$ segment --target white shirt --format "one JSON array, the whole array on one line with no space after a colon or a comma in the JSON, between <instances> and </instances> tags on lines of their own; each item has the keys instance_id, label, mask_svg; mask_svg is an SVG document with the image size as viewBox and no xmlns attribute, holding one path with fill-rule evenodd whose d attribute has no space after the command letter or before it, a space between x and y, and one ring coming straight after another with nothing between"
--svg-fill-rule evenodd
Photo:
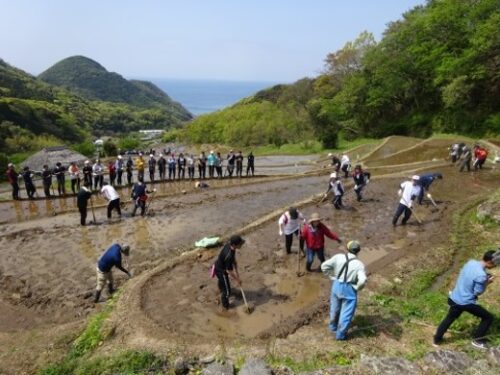
<instances>
[{"instance_id":1,"label":"white shirt","mask_svg":"<svg viewBox=\"0 0 500 375\"><path fill-rule=\"evenodd\" d=\"M343 155L341 159L341 167L345 165L349 165L350 164L350 160L348 156L347 155Z\"/></svg>"},{"instance_id":2,"label":"white shirt","mask_svg":"<svg viewBox=\"0 0 500 375\"><path fill-rule=\"evenodd\" d=\"M93 170L93 174L96 176L102 175L103 173L103 168L101 164L94 164L92 168Z\"/></svg>"},{"instance_id":3,"label":"white shirt","mask_svg":"<svg viewBox=\"0 0 500 375\"><path fill-rule=\"evenodd\" d=\"M284 213L283 213L279 219L278 223L279 225L280 231L281 231L283 227L283 231L285 235L289 235L295 233L300 227L301 222L305 222L305 220L302 214L299 210L297 219L291 219L288 211Z\"/></svg>"},{"instance_id":4,"label":"white shirt","mask_svg":"<svg viewBox=\"0 0 500 375\"><path fill-rule=\"evenodd\" d=\"M101 190L101 192L108 201L112 201L119 198L119 195L112 185L104 185Z\"/></svg>"},{"instance_id":5,"label":"white shirt","mask_svg":"<svg viewBox=\"0 0 500 375\"><path fill-rule=\"evenodd\" d=\"M367 278L364 264L352 253L347 253L348 259L350 259L347 269L347 276L345 279L345 270L341 273L339 281L345 282L344 280L352 285L355 290L361 290L367 281ZM341 253L333 256L333 257L322 263L321 268L322 272L332 280L336 280L343 266L346 262L346 253Z\"/></svg>"},{"instance_id":6,"label":"white shirt","mask_svg":"<svg viewBox=\"0 0 500 375\"><path fill-rule=\"evenodd\" d=\"M408 181L404 182L400 185L402 193L401 196L400 203L410 208L412 199L410 198L413 196L417 197L420 193L420 186L418 185L413 185L413 181Z\"/></svg>"}]
</instances>

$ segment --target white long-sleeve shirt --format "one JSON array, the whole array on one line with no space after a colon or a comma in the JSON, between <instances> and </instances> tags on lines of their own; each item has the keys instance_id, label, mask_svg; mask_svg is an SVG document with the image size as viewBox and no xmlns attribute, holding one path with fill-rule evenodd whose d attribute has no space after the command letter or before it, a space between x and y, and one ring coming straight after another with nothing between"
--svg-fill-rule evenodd
<instances>
[{"instance_id":1,"label":"white long-sleeve shirt","mask_svg":"<svg viewBox=\"0 0 500 375\"><path fill-rule=\"evenodd\" d=\"M352 253L347 253L349 261L347 269L347 276L345 279L345 269L340 276L339 281L345 282L344 280L352 285L355 290L361 290L364 286L367 280L367 278L364 264ZM332 280L336 280L339 276L340 271L346 262L346 255L345 253L336 254L336 255L322 263L321 268L322 272Z\"/></svg>"},{"instance_id":2,"label":"white long-sleeve shirt","mask_svg":"<svg viewBox=\"0 0 500 375\"><path fill-rule=\"evenodd\" d=\"M400 203L408 207L412 206L411 205L412 197L417 197L419 196L421 187L418 185L413 185L413 181L408 181L404 182L400 185L402 194L401 195Z\"/></svg>"},{"instance_id":3,"label":"white long-sleeve shirt","mask_svg":"<svg viewBox=\"0 0 500 375\"><path fill-rule=\"evenodd\" d=\"M279 226L281 232L282 229L285 235L287 235L292 234L299 229L300 229L300 224L305 222L305 220L301 212L299 210L297 219L291 219L289 212L288 211L281 215L278 222Z\"/></svg>"}]
</instances>

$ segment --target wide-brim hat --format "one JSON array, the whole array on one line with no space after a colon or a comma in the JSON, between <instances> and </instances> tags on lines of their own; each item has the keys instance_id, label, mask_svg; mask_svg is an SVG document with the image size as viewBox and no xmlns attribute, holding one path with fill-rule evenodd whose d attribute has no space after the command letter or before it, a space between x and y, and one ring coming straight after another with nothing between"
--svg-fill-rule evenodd
<instances>
[{"instance_id":1,"label":"wide-brim hat","mask_svg":"<svg viewBox=\"0 0 500 375\"><path fill-rule=\"evenodd\" d=\"M316 213L311 214L311 215L308 221L310 223L314 221L321 221L322 219L319 214L315 212Z\"/></svg>"}]
</instances>

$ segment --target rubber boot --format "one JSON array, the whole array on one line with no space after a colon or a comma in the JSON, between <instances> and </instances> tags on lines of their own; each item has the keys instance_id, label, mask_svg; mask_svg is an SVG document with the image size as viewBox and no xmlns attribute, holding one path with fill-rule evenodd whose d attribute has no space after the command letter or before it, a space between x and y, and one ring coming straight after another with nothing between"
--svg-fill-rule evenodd
<instances>
[{"instance_id":1,"label":"rubber boot","mask_svg":"<svg viewBox=\"0 0 500 375\"><path fill-rule=\"evenodd\" d=\"M308 272L312 272L311 267L312 263L306 262L306 269Z\"/></svg>"},{"instance_id":2,"label":"rubber boot","mask_svg":"<svg viewBox=\"0 0 500 375\"><path fill-rule=\"evenodd\" d=\"M108 292L110 296L115 292L115 289L114 289L112 284L108 284Z\"/></svg>"},{"instance_id":3,"label":"rubber boot","mask_svg":"<svg viewBox=\"0 0 500 375\"><path fill-rule=\"evenodd\" d=\"M101 296L101 291L97 291L96 289L94 300L94 303L98 303L99 302L100 294Z\"/></svg>"}]
</instances>

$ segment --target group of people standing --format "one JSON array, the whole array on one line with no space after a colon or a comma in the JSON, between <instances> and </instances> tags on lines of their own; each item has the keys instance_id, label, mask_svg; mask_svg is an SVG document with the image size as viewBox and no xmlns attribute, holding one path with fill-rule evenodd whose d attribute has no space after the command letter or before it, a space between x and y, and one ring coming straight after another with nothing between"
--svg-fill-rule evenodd
<instances>
[{"instance_id":1,"label":"group of people standing","mask_svg":"<svg viewBox=\"0 0 500 375\"><path fill-rule=\"evenodd\" d=\"M42 171L36 172L25 166L21 174L17 172L13 164L9 163L6 173L8 180L12 187L12 199L20 200L19 178L23 179L25 185L27 197L33 199L38 196L34 180L35 176L41 176L44 193L46 199L55 196L53 184L53 177L57 182L57 191L59 196L66 196L66 176L70 178L72 194L77 194L82 185L91 190L101 190L104 185L104 178L107 170L110 186L133 185L134 169L137 173L136 182L145 182L146 167L149 173L149 181L183 180L187 178L194 181L196 172L199 179L233 177L243 177L243 167L244 157L241 151L235 152L231 149L224 160L220 152L215 153L212 149L207 156L203 150L197 158L190 154L179 153L178 157L174 153L170 153L165 157L161 153L157 160L152 152L147 160L141 152L134 161L130 155L126 161L120 154L114 160L110 160L105 167L99 158L92 162L86 159L81 171L76 162L71 162L67 168L59 161L52 169L47 165L43 166ZM251 151L246 158L246 177L254 176L255 170L255 158Z\"/></svg>"}]
</instances>

